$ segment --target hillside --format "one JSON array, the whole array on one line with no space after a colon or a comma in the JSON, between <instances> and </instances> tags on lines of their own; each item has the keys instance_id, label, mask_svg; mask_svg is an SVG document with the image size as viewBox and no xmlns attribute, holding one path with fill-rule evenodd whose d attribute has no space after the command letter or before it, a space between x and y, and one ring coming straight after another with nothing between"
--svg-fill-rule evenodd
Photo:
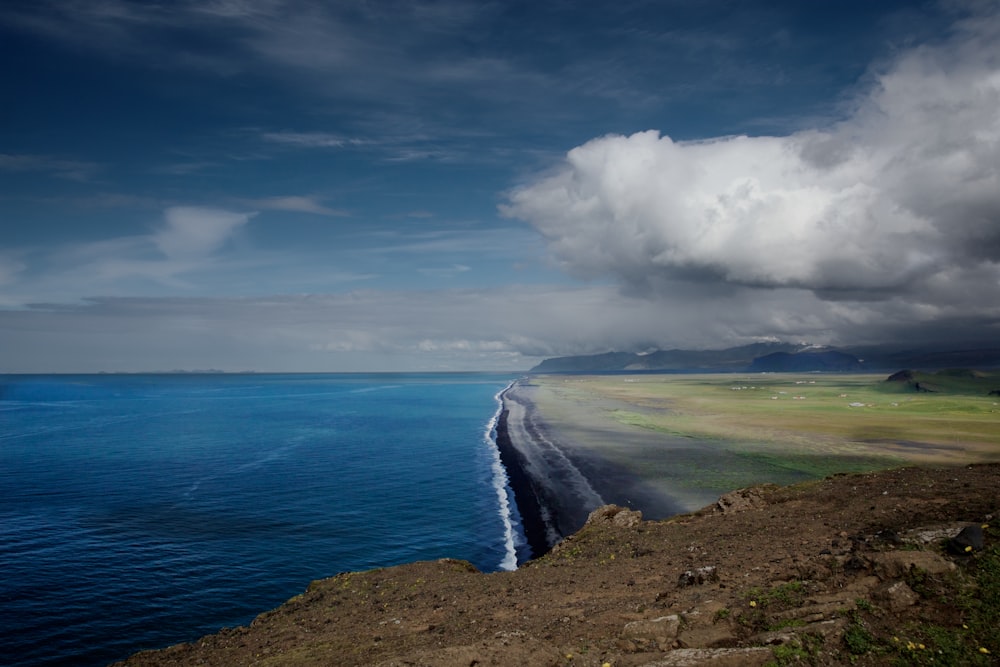
<instances>
[{"instance_id":1,"label":"hillside","mask_svg":"<svg viewBox=\"0 0 1000 667\"><path fill-rule=\"evenodd\" d=\"M791 353L802 349L801 345L781 343L761 343L719 350L659 350L644 354L620 352L611 352L603 354L560 357L545 360L530 370L534 373L633 371L721 371L744 370L758 357L779 352Z\"/></svg>"},{"instance_id":2,"label":"hillside","mask_svg":"<svg viewBox=\"0 0 1000 667\"><path fill-rule=\"evenodd\" d=\"M748 368L749 372L809 372L813 371L836 372L856 372L864 369L864 363L855 356L847 353L834 350L825 350L821 351L803 351L796 353L778 352L755 358Z\"/></svg>"},{"instance_id":3,"label":"hillside","mask_svg":"<svg viewBox=\"0 0 1000 667\"><path fill-rule=\"evenodd\" d=\"M911 468L856 475L841 475L790 487L763 486L731 493L701 511L658 522L641 521L638 513L612 507L596 510L583 528L546 555L512 572L481 574L462 561L442 560L337 576L312 583L305 593L258 617L249 627L230 629L191 643L133 656L121 665L153 667L172 665L426 665L625 666L805 664L838 665L938 664L989 665L1000 652L1000 534L996 517L1000 507L999 464L934 469Z\"/></svg>"},{"instance_id":4,"label":"hillside","mask_svg":"<svg viewBox=\"0 0 1000 667\"><path fill-rule=\"evenodd\" d=\"M909 370L898 371L886 379L881 388L885 391L899 393L932 393L978 395L1000 395L1000 374L968 369L947 369L935 372L925 372Z\"/></svg>"},{"instance_id":5,"label":"hillside","mask_svg":"<svg viewBox=\"0 0 1000 667\"><path fill-rule=\"evenodd\" d=\"M531 369L531 373L577 373L658 371L663 372L807 372L813 371L864 372L909 368L938 369L962 367L991 368L1000 366L1000 349L979 347L959 348L933 347L906 348L898 346L882 346L825 348L809 345L776 342L755 344L719 350L659 350L647 353L611 352L601 354L557 357L544 360Z\"/></svg>"}]
</instances>

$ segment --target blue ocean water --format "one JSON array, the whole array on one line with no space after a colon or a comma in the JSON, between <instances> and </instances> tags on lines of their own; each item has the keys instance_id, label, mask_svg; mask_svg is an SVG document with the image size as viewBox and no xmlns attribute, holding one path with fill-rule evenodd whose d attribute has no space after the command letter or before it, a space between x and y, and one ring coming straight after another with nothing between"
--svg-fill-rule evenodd
<instances>
[{"instance_id":1,"label":"blue ocean water","mask_svg":"<svg viewBox=\"0 0 1000 667\"><path fill-rule=\"evenodd\" d=\"M489 374L165 375L0 376L0 631L3 665L104 665L138 650L192 640L223 627L241 625L303 590L311 580L347 571L443 557L464 558L486 571L512 568L525 547L516 509L493 440L499 394L514 377Z\"/></svg>"}]
</instances>

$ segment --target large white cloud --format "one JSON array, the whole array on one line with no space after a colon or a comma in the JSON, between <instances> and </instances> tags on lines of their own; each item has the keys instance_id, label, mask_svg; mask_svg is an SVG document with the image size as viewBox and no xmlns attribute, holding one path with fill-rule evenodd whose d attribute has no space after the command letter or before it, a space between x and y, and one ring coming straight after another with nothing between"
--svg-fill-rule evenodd
<instances>
[{"instance_id":1,"label":"large white cloud","mask_svg":"<svg viewBox=\"0 0 1000 667\"><path fill-rule=\"evenodd\" d=\"M558 168L511 192L504 213L528 221L547 239L553 255L569 271L579 277L613 276L634 291L663 295L673 293L684 283L707 281L759 291L780 288L802 289L828 301L894 303L913 323L931 314L941 315L958 302L974 305L982 317L997 318L1000 301L1000 21L995 13L956 24L941 42L904 51L877 73L846 119L832 126L780 137L731 136L696 142L677 142L655 131L597 138L570 151Z\"/></svg>"}]
</instances>

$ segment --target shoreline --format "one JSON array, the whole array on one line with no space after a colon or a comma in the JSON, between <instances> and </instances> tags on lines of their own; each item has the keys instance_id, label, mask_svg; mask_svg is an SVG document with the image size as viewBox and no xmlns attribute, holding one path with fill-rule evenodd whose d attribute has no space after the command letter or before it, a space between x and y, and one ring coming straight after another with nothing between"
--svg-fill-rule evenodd
<instances>
[{"instance_id":1,"label":"shoreline","mask_svg":"<svg viewBox=\"0 0 1000 667\"><path fill-rule=\"evenodd\" d=\"M500 412L496 426L496 444L521 520L521 526L530 551L529 560L540 557L549 551L551 547L546 537L546 525L542 515L542 510L520 456L510 440L507 423L509 411L505 406ZM509 389L501 393L501 401L506 393Z\"/></svg>"},{"instance_id":2,"label":"shoreline","mask_svg":"<svg viewBox=\"0 0 1000 667\"><path fill-rule=\"evenodd\" d=\"M572 442L545 422L531 397L533 386L529 380L521 379L514 382L499 395L502 405L496 426L496 443L521 518L522 528L533 559L544 555L563 539L579 531L592 511L604 505L614 504L643 512L646 519L663 519L689 511L689 507L656 489L634 472Z\"/></svg>"}]
</instances>

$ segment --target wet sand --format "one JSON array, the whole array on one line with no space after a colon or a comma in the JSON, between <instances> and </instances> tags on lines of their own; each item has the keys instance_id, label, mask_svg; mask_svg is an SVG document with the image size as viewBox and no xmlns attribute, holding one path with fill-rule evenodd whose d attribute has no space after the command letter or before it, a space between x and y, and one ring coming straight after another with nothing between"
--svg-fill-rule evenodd
<instances>
[{"instance_id":1,"label":"wet sand","mask_svg":"<svg viewBox=\"0 0 1000 667\"><path fill-rule=\"evenodd\" d=\"M536 403L540 387L521 379L503 394L504 409L498 427L498 443L522 517L527 538L536 557L565 537L579 530L591 511L608 503L641 510L647 519L661 519L700 507L715 498L704 496L694 503L683 501L670 495L663 486L652 483L632 466L627 466L607 456L608 450L629 440L629 434L622 428L613 432L586 419L586 407L546 403L551 410L540 409ZM640 433L639 444L649 449L662 445L662 436L651 439Z\"/></svg>"}]
</instances>

